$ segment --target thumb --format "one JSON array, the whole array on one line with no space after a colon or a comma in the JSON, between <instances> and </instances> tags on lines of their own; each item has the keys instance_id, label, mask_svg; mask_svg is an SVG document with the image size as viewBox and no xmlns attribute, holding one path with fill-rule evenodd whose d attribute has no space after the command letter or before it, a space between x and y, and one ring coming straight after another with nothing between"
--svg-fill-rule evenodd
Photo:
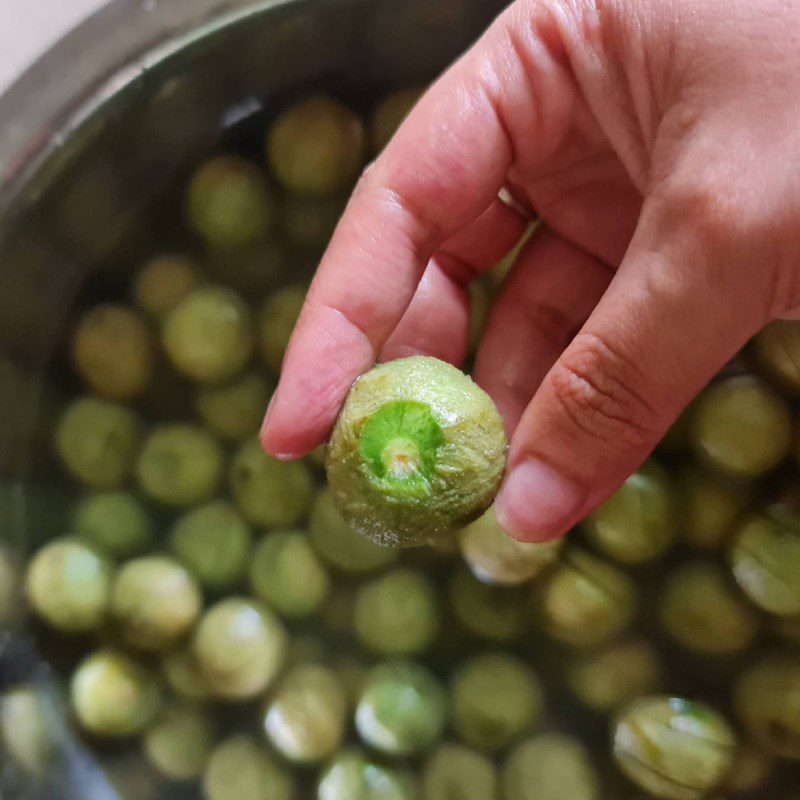
<instances>
[{"instance_id":1,"label":"thumb","mask_svg":"<svg viewBox=\"0 0 800 800\"><path fill-rule=\"evenodd\" d=\"M511 441L507 473L495 503L498 522L511 536L531 542L560 536L614 491L646 458L675 418L709 379L727 362L766 321L774 272L757 259L725 223L703 225L697 204L691 202L677 213L645 207L637 231L621 266L592 315L545 377L523 415Z\"/></svg>"}]
</instances>

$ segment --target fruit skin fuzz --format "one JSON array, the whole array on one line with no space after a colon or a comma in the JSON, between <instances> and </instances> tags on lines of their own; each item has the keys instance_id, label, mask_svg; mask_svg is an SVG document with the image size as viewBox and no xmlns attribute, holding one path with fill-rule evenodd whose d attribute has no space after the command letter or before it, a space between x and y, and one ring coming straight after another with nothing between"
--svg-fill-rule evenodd
<instances>
[{"instance_id":1,"label":"fruit skin fuzz","mask_svg":"<svg viewBox=\"0 0 800 800\"><path fill-rule=\"evenodd\" d=\"M491 398L466 375L450 364L431 357L415 356L378 365L363 375L352 386L328 444L326 465L331 493L341 514L354 530L383 545L399 547L428 544L445 537L477 518L491 505L503 475L507 443L502 420Z\"/></svg>"}]
</instances>

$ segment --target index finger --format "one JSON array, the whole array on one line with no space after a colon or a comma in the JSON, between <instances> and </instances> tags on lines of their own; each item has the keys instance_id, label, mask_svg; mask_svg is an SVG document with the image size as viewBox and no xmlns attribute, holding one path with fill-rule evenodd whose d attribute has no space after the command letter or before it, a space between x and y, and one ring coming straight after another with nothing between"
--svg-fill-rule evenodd
<instances>
[{"instance_id":1,"label":"index finger","mask_svg":"<svg viewBox=\"0 0 800 800\"><path fill-rule=\"evenodd\" d=\"M474 50L455 65L428 91L375 163L362 176L319 267L285 356L281 379L261 432L262 445L274 455L287 458L303 455L327 437L352 382L375 362L378 353L408 306L429 259L445 240L479 216L496 198L512 159L511 147L500 120L485 69L478 68L486 56Z\"/></svg>"}]
</instances>

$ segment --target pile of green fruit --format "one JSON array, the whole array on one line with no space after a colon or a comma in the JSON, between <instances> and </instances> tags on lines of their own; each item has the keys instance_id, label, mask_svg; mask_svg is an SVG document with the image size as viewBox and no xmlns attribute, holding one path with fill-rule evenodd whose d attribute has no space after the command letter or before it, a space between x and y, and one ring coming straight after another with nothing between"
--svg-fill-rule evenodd
<instances>
[{"instance_id":1,"label":"pile of green fruit","mask_svg":"<svg viewBox=\"0 0 800 800\"><path fill-rule=\"evenodd\" d=\"M426 502L434 491L451 492L426 454L452 441L423 404L430 386L395 363L357 385L347 407L367 409L358 451L341 422L327 457L332 487L326 486L322 452L299 462L277 462L263 453L256 437L307 287L294 276L285 253L321 253L362 165L381 148L418 94L409 89L379 103L368 126L350 108L327 96L315 95L284 110L267 129L265 164L231 151L211 157L186 182L183 218L195 242L194 254L157 254L135 272L127 298L84 307L69 337L70 364L83 387L58 418L54 443L60 467L76 487L75 507L60 536L31 553L24 575L25 597L43 632L74 652L65 700L76 729L102 752L113 742L108 775L136 800L159 797L179 782L210 800L677 800L800 797L800 444L795 438L800 379L800 323L777 322L762 333L686 411L653 457L563 543L523 544L504 536L488 506L502 470L502 424L478 449L496 448L488 480L468 487L446 510ZM20 685L0 697L0 741L22 770L47 769L49 729L33 689ZM424 546L400 549L375 515L388 495L407 510L391 517L391 530ZM475 335L497 279L493 273L474 287ZM0 558L0 614L15 574ZM494 420L490 400L475 394L467 411ZM136 767L114 772L127 745L140 749ZM341 469L355 451L361 472ZM451 519L476 520L451 534ZM359 532L343 521L343 505Z\"/></svg>"}]
</instances>

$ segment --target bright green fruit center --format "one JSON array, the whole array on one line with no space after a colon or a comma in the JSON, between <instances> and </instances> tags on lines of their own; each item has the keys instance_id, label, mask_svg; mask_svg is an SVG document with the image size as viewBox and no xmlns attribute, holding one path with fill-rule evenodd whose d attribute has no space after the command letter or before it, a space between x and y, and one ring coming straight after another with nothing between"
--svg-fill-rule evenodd
<instances>
[{"instance_id":1,"label":"bright green fruit center","mask_svg":"<svg viewBox=\"0 0 800 800\"><path fill-rule=\"evenodd\" d=\"M435 469L437 451L443 442L443 434L428 405L413 401L393 401L383 405L364 421L360 436L360 450L370 477L380 483L387 490L394 493L418 493L426 491Z\"/></svg>"}]
</instances>

